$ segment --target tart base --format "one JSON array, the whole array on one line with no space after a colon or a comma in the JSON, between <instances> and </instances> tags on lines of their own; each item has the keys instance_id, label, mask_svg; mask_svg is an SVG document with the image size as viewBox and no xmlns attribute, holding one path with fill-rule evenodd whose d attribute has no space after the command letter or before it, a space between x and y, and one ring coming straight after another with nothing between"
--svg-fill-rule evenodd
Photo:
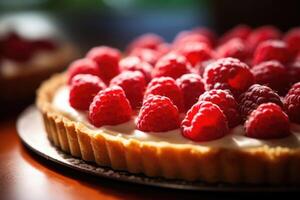
<instances>
[{"instance_id":1,"label":"tart base","mask_svg":"<svg viewBox=\"0 0 300 200\"><path fill-rule=\"evenodd\" d=\"M83 160L96 162L99 166L108 166L117 170L124 170L134 173L143 173L148 176L155 176L174 179L182 179L191 181L196 180L201 180L209 182L246 183L289 184L300 184L300 148L292 149L279 147L273 148L266 146L255 148L234 149L220 148L211 148L185 144L174 144L163 142L140 141L135 139L128 139L121 137L113 136L104 132L97 132L90 129L82 123L75 121L56 110L51 104L53 96L58 88L66 83L65 74L59 74L54 76L43 84L38 91L37 96L37 106L43 117L46 130L49 140L64 151L69 153L73 156L82 158Z\"/></svg>"}]
</instances>

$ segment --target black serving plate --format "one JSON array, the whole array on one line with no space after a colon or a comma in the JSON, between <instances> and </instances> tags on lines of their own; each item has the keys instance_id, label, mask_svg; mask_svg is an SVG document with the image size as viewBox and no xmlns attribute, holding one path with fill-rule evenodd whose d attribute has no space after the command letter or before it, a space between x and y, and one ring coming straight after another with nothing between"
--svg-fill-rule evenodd
<instances>
[{"instance_id":1,"label":"black serving plate","mask_svg":"<svg viewBox=\"0 0 300 200\"><path fill-rule=\"evenodd\" d=\"M18 134L24 145L37 154L63 167L68 167L78 171L80 173L85 173L91 176L99 177L99 180L104 177L118 181L128 182L145 185L168 188L186 190L211 191L243 192L262 191L266 192L269 191L298 191L300 190L299 186L278 186L264 185L236 184L231 184L223 183L213 184L200 181L194 181L194 182L179 180L171 180L163 178L158 178L148 177L142 174L134 174L124 171L117 171L107 167L101 167L91 162L87 162L81 159L73 157L57 148L49 142L44 128L42 119L40 114L35 106L30 106L18 117L17 126Z\"/></svg>"}]
</instances>

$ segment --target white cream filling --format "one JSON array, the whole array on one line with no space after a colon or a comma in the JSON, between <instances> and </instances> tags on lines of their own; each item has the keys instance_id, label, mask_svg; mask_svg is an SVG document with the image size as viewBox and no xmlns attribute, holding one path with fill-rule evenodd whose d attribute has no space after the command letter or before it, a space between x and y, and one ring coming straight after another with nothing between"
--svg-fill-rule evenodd
<instances>
[{"instance_id":1,"label":"white cream filling","mask_svg":"<svg viewBox=\"0 0 300 200\"><path fill-rule=\"evenodd\" d=\"M69 88L66 86L62 86L57 92L53 99L52 105L60 112L63 113L74 120L81 122L87 125L91 130L96 131L102 132L104 131L114 136L135 139L142 141L165 142L177 144L186 144L199 145L205 147L212 146L216 147L233 148L247 148L260 147L266 145L272 147L276 147L278 146L283 147L296 148L300 147L300 125L291 124L292 133L290 136L280 139L263 140L259 139L250 138L245 136L244 130L242 124L232 129L229 134L219 139L207 142L195 142L184 137L182 135L179 129L174 130L165 132L149 133L137 130L135 124L135 118L125 123L113 126L105 126L98 128L94 126L88 121L86 112L82 112L75 109L71 107L68 100L69 96Z\"/></svg>"}]
</instances>

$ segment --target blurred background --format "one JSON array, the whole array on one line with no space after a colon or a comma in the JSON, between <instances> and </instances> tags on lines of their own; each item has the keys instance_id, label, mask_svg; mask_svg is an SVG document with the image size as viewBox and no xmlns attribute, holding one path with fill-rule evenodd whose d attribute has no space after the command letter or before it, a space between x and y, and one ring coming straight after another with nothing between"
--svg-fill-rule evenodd
<instances>
[{"instance_id":1,"label":"blurred background","mask_svg":"<svg viewBox=\"0 0 300 200\"><path fill-rule=\"evenodd\" d=\"M0 0L0 46L2 40L2 51L0 47L0 88L2 96L0 100L14 108L19 108L18 104L26 105L33 101L33 93L40 82L54 72L63 70L71 60L81 56L91 47L99 45L109 45L123 49L133 39L142 33L151 32L161 35L166 41L171 42L178 32L195 27L204 26L210 28L220 35L237 24L246 24L254 28L258 26L269 24L276 26L284 32L292 27L299 26L300 20L300 1L294 0L277 1L273 0L245 0L241 1L227 0L103 0ZM59 63L53 62L51 63L61 68L37 72L34 79L32 73L27 73L28 68L18 73L23 74L28 74L26 78L10 75L16 73L15 63L1 61L5 46L5 41L9 41L18 48L23 48L23 52L31 52L25 48L19 35L30 38L34 48L41 49L50 52L59 49L63 53L57 53L62 56ZM15 53L11 56L19 61L27 59L28 55L20 55ZM45 66L57 56L52 52L51 56L46 54ZM0 107L2 115L11 110L10 106ZM16 94L20 94L20 98L16 98ZM36 80L33 84L30 80ZM10 78L6 78L8 73Z\"/></svg>"}]
</instances>

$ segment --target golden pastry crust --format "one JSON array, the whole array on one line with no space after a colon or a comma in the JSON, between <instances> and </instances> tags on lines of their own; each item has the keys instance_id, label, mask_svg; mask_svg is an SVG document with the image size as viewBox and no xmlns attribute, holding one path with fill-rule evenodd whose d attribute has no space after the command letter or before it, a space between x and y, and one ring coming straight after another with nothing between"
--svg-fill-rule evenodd
<instances>
[{"instance_id":1,"label":"golden pastry crust","mask_svg":"<svg viewBox=\"0 0 300 200\"><path fill-rule=\"evenodd\" d=\"M64 151L88 161L93 161L102 166L108 166L118 170L125 170L134 173L143 173L148 176L157 176L174 179L195 180L201 180L209 182L250 183L289 184L295 184L300 183L300 148L293 149L278 147L270 147L266 146L254 148L232 149L211 147L212 148L188 144L174 144L163 142L140 141L136 139L128 139L124 137L113 136L105 132L97 132L88 128L85 124L75 121L56 110L51 103L54 95L58 88L66 83L66 79L64 74L54 75L50 80L43 83L37 93L37 106L42 114L49 140Z\"/></svg>"}]
</instances>

